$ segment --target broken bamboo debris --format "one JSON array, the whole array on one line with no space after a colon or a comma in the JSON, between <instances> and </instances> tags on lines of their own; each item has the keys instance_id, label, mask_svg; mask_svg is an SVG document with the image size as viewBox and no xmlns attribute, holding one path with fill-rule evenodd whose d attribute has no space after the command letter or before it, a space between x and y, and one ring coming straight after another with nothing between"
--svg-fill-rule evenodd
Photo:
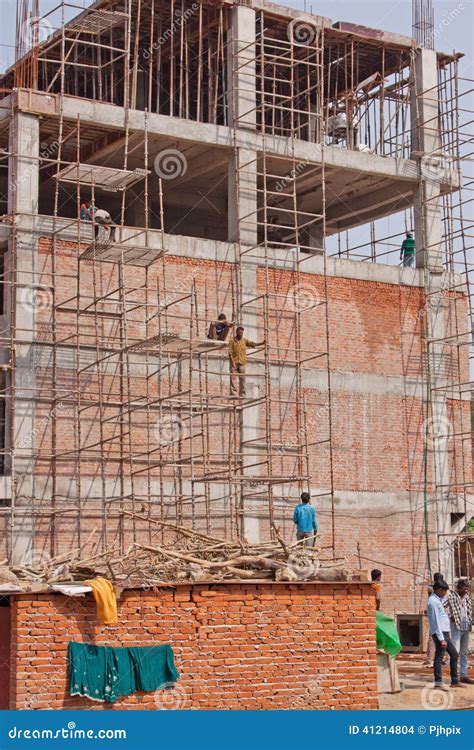
<instances>
[{"instance_id":1,"label":"broken bamboo debris","mask_svg":"<svg viewBox=\"0 0 474 750\"><path fill-rule=\"evenodd\" d=\"M318 550L285 543L275 527L276 539L252 544L242 540L217 539L190 529L163 522L157 522L167 526L170 533L169 544L132 544L121 554L115 544L98 554L80 559L94 535L93 531L86 543L70 552L69 557L64 553L39 565L30 564L9 569L20 586L27 588L42 582L46 585L62 583L80 582L97 575L108 577L120 588L149 588L173 585L184 582L240 580L245 581L257 581L365 580L360 571L353 571L348 567L347 558L321 558Z\"/></svg>"}]
</instances>

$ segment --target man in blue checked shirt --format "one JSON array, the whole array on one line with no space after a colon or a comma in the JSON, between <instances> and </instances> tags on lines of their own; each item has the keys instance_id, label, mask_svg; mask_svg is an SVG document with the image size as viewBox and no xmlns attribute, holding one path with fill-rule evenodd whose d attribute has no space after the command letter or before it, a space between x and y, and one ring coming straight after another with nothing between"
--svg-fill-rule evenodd
<instances>
[{"instance_id":1,"label":"man in blue checked shirt","mask_svg":"<svg viewBox=\"0 0 474 750\"><path fill-rule=\"evenodd\" d=\"M460 682L470 684L474 684L474 680L468 676L468 663L469 641L470 633L473 622L471 597L470 596L470 585L468 579L458 579L456 589L447 596L446 610L450 620L451 626L451 639L459 655L460 667Z\"/></svg>"},{"instance_id":2,"label":"man in blue checked shirt","mask_svg":"<svg viewBox=\"0 0 474 750\"><path fill-rule=\"evenodd\" d=\"M306 539L306 547L315 547L316 535L318 529L315 509L310 503L310 494L304 491L301 495L301 503L294 508L293 520L296 526L297 531L296 535L298 540Z\"/></svg>"},{"instance_id":3,"label":"man in blue checked shirt","mask_svg":"<svg viewBox=\"0 0 474 750\"><path fill-rule=\"evenodd\" d=\"M449 618L444 606L443 601L449 588L448 584L443 580L439 580L434 583L433 592L429 597L427 610L430 634L435 644L434 672L435 688L443 688L442 675L442 661L445 653L448 652L450 659L451 688L465 687L459 683L458 670L458 652L451 639L451 628Z\"/></svg>"}]
</instances>

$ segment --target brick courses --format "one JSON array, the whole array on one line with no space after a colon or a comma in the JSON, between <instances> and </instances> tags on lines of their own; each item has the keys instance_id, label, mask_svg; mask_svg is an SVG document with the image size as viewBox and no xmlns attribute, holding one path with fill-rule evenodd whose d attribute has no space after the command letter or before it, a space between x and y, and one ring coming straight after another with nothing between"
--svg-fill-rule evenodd
<instances>
[{"instance_id":1,"label":"brick courses","mask_svg":"<svg viewBox=\"0 0 474 750\"><path fill-rule=\"evenodd\" d=\"M357 542L364 557L396 566L384 570L384 599L387 612L425 609L425 589L413 574L398 570L414 571L422 580L425 570L422 499L424 426L427 411L420 385L424 294L421 288L339 277L327 277L330 365L333 376L332 431L337 553L347 555L349 564L358 565ZM233 264L200 258L169 256L149 269L124 268L125 285L139 287L146 282L148 306L189 293L194 283L201 317L199 335L205 336L206 321L222 310L231 313L234 294ZM257 290L273 292L270 318L272 357L279 351L282 361L294 361L294 286L304 302L324 298L323 276L270 268L257 270ZM37 391L35 439L38 452L34 474L50 478L52 469L53 427L56 445L72 452L77 448L77 415L71 402L63 403L51 419L52 370L48 361L36 367ZM327 489L330 479L329 449L324 440L328 434L328 396L317 379L327 362L322 356L305 363L305 383L315 378L316 385L304 389L309 427L311 487ZM105 470L107 479L119 478L120 432L112 418L118 412L112 407L101 410L95 406L81 412L81 443L92 447L80 464L81 480L102 475L98 448L101 416L108 420L102 425L109 458ZM448 405L452 436L449 447L452 481L461 483L471 476L472 458L468 442L458 435L469 430L469 402L452 401ZM99 502L89 500L78 510L55 518L56 554L79 544L77 527L83 525L81 541L103 514ZM272 427L281 427L281 440L297 446L297 421L293 404L282 406L282 399L294 399L288 380L280 383L274 378L271 405ZM78 247L74 242L57 242L56 304L65 303L74 294ZM323 304L302 312L303 347L310 353L326 350ZM92 298L94 280L102 295L118 287L117 268L112 264L97 264L96 270L88 263L81 265L81 289ZM156 444L155 423L138 410L130 417L131 446L144 452ZM134 399L145 396L153 400L170 386L166 374L147 378L135 372L130 388ZM229 431L225 416L213 416L209 447L214 453L227 455ZM75 315L64 311L57 314L57 337L74 345L76 332ZM230 533L230 509L214 504L210 532L217 535ZM58 398L74 390L73 358L68 367L57 361ZM51 286L51 242L42 238L39 257L44 287ZM36 549L50 551L49 537L52 527L47 517L37 517ZM120 379L107 372L102 375L102 388L112 402L120 401ZM112 541L120 529L131 529L131 522L119 518L116 506L109 506L108 532ZM274 459L274 472L283 476L296 472L295 456L289 453ZM55 470L59 479L78 476L77 460L72 456L57 462ZM130 335L138 339L149 334L142 310L129 317ZM51 335L51 310L46 303L39 311L39 336L47 342ZM79 333L82 347L95 342L95 320L82 317ZM287 539L293 530L290 505L277 510L276 520ZM100 335L107 341L119 341L120 328L115 321L100 320ZM204 526L203 503L192 511L189 504L184 508L182 522ZM99 389L98 374L82 374L83 402ZM331 543L330 512L325 506L319 510L323 546ZM184 318L169 319L172 329L189 335L185 301L175 307ZM215 392L227 393L228 381L222 377L208 382ZM173 500L163 510L166 520L175 521L178 506ZM159 484L159 469L150 469L154 498ZM464 378L467 364L466 347L460 347L460 367ZM172 459L174 446L162 448L164 459ZM465 317L465 301L459 296L458 316ZM434 505L430 504L430 529L435 533ZM261 519L262 536L268 535L268 518ZM164 478L174 479L174 467L163 470ZM265 409L260 409L260 427L264 428ZM185 440L182 451L191 451L191 440ZM203 448L199 438L194 443L196 452ZM358 497L363 498L364 510L358 510ZM373 387L372 377L378 377L378 389ZM432 463L430 459L428 482L432 479ZM370 493L374 493L374 508L370 507ZM363 567L372 567L370 560L364 560ZM184 371L181 388L187 388ZM77 502L72 496L70 502L72 510ZM190 469L183 467L184 481ZM66 488L74 493L74 481ZM158 495L155 512L160 512ZM380 500L386 494L386 507Z\"/></svg>"},{"instance_id":2,"label":"brick courses","mask_svg":"<svg viewBox=\"0 0 474 750\"><path fill-rule=\"evenodd\" d=\"M71 640L114 646L171 644L181 676L176 691L137 694L118 700L115 708L152 709L163 707L189 709L377 709L374 593L369 584L240 584L182 586L150 592L126 591L119 602L119 626L98 626L93 597L81 599L47 594L12 596L12 656L10 709L104 709L104 704L69 695L67 679L67 643Z\"/></svg>"}]
</instances>

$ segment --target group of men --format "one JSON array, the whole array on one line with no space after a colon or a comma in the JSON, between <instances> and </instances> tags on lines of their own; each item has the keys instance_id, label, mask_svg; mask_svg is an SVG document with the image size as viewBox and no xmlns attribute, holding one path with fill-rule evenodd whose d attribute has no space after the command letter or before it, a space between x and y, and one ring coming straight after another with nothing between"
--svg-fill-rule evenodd
<instances>
[{"instance_id":1,"label":"group of men","mask_svg":"<svg viewBox=\"0 0 474 750\"><path fill-rule=\"evenodd\" d=\"M432 664L434 671L435 688L443 689L442 672L442 665L447 653L450 660L450 667L451 687L458 688L464 683L469 684L474 684L474 680L468 676L468 654L470 633L473 623L470 585L468 579L458 579L455 588L448 596L449 587L441 573L435 573L433 585L428 588L430 593L427 610L430 636L428 643L427 656L425 664ZM382 572L378 569L373 569L371 573L372 586L375 592L376 602L376 609L380 610Z\"/></svg>"},{"instance_id":2,"label":"group of men","mask_svg":"<svg viewBox=\"0 0 474 750\"><path fill-rule=\"evenodd\" d=\"M468 676L468 653L470 632L473 624L472 605L470 593L470 582L466 579L458 579L455 589L448 594L449 587L441 574L437 573L430 591L427 610L430 635L430 640L427 656L429 658L431 643L434 651L433 663L435 688L444 689L442 677L442 666L446 653L450 656L450 667L451 687L456 688L461 687L465 684L474 684L474 680ZM298 540L305 540L306 546L314 546L318 528L315 508L310 503L310 494L304 491L301 496L301 503L295 507L293 517L296 528ZM374 568L371 572L372 586L375 592L376 610L380 610L382 571Z\"/></svg>"},{"instance_id":3,"label":"group of men","mask_svg":"<svg viewBox=\"0 0 474 750\"><path fill-rule=\"evenodd\" d=\"M427 607L430 634L435 650L433 663L435 687L443 690L442 669L443 660L447 652L450 660L450 669L451 687L455 688L462 687L462 683L474 684L474 680L468 676L468 659L469 637L473 622L469 580L465 579L459 579L454 590L448 594L449 586L440 574L436 574L434 580ZM458 670L458 660L460 669Z\"/></svg>"},{"instance_id":4,"label":"group of men","mask_svg":"<svg viewBox=\"0 0 474 750\"><path fill-rule=\"evenodd\" d=\"M448 595L449 586L440 574L435 574L434 583L430 588L431 594L428 601L428 617L430 636L427 657L430 653L430 642L433 646L434 654L433 664L435 688L444 689L442 677L442 666L446 653L450 656L450 667L451 687L456 688L461 687L465 684L474 684L474 680L468 676L468 654L470 633L473 623L472 606L469 580L459 579L454 590ZM296 527L298 540L305 540L306 546L314 546L318 528L315 508L310 504L310 496L307 491L301 494L301 503L295 507L293 517ZM372 569L371 574L372 586L375 592L376 610L380 610L382 572L378 569Z\"/></svg>"}]
</instances>

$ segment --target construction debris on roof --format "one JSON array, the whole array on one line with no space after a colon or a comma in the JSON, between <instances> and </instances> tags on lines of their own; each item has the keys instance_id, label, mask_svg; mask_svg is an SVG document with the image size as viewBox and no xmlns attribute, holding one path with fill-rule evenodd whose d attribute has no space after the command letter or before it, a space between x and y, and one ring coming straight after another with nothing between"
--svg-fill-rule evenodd
<instances>
[{"instance_id":1,"label":"construction debris on roof","mask_svg":"<svg viewBox=\"0 0 474 750\"><path fill-rule=\"evenodd\" d=\"M39 564L12 566L5 571L10 577L9 581L0 585L0 591L5 591L4 586L13 585L23 591L54 590L71 595L84 592L83 582L96 576L105 576L120 588L149 588L175 585L188 582L265 581L368 581L367 571L354 571L348 568L346 558L323 558L319 549L308 549L300 542L286 544L275 529L275 539L251 545L244 540L235 541L216 538L189 529L164 522L155 521L168 538L166 543L134 544L121 554L115 545L97 554L85 553L88 542L82 548L57 556ZM125 513L138 519L145 520L140 514Z\"/></svg>"}]
</instances>

